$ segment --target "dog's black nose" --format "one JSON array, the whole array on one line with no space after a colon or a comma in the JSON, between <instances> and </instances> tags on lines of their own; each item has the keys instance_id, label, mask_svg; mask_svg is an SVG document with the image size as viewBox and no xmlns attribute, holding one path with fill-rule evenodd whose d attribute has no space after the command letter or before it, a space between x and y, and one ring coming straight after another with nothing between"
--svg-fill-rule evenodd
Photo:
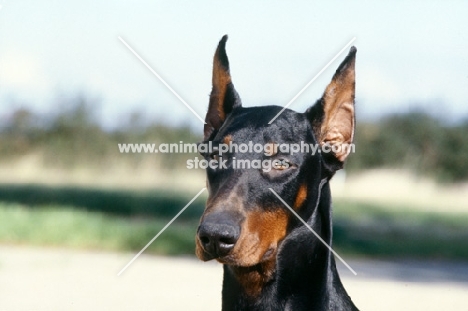
<instances>
[{"instance_id":1,"label":"dog's black nose","mask_svg":"<svg viewBox=\"0 0 468 311\"><path fill-rule=\"evenodd\" d=\"M209 254L215 258L222 257L228 254L232 250L240 235L240 227L229 213L218 212L207 215L203 220L198 229L198 237L204 250Z\"/></svg>"}]
</instances>

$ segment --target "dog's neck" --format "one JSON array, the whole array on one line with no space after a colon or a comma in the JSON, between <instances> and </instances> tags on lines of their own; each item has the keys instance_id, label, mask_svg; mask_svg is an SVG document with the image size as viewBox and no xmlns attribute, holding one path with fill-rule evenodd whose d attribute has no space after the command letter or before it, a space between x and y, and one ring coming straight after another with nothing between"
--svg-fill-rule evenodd
<instances>
[{"instance_id":1,"label":"dog's neck","mask_svg":"<svg viewBox=\"0 0 468 311\"><path fill-rule=\"evenodd\" d=\"M275 276L276 268L276 257L275 259L265 262L249 267L225 266L225 273L231 273L237 282L242 293L247 297L257 297L261 294L267 283L273 280Z\"/></svg>"},{"instance_id":2,"label":"dog's neck","mask_svg":"<svg viewBox=\"0 0 468 311\"><path fill-rule=\"evenodd\" d=\"M332 305L344 307L336 310L355 310L351 301L331 302L337 297L343 297L342 293L345 292L337 272L334 259L329 249L312 234L306 226L302 225L292 230L282 243L274 260L251 267L235 267L224 265L223 296L223 310L261 310L265 306L277 306L271 310L302 310L300 306L307 306L306 310L333 310ZM314 210L307 222L315 232L319 234L326 243L331 246L332 234L330 187L328 183L322 183L317 202L310 202Z\"/></svg>"}]
</instances>

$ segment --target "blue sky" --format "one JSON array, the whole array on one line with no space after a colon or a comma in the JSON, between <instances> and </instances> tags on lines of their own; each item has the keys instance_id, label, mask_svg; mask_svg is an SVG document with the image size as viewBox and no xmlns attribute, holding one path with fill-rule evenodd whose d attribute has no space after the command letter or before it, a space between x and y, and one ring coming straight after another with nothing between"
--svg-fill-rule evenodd
<instances>
[{"instance_id":1,"label":"blue sky","mask_svg":"<svg viewBox=\"0 0 468 311\"><path fill-rule=\"evenodd\" d=\"M142 111L147 118L202 127L197 119L118 40L118 35L123 38L204 118L210 90L212 57L218 41L225 34L230 34L227 48L234 83L245 106L270 104L285 105L351 38L356 37L354 44L358 49L357 70L357 104L358 118L374 117L389 112L404 112L419 106L448 120L468 117L468 1L361 1L357 2L271 1L239 1L223 4L218 1L177 2L147 1L26 1L0 0L0 113L5 119L16 107L25 106L41 113L51 113L58 109L59 96L82 92L101 98L101 104L96 108L101 120L108 126L120 125L132 111ZM290 107L302 112L319 97L345 54L343 54Z\"/></svg>"}]
</instances>

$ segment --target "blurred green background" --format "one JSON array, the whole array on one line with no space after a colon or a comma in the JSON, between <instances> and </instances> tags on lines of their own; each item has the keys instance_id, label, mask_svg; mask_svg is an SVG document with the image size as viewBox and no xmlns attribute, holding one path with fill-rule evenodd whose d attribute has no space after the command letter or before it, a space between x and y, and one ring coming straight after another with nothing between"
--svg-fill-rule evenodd
<instances>
[{"instance_id":1,"label":"blurred green background","mask_svg":"<svg viewBox=\"0 0 468 311\"><path fill-rule=\"evenodd\" d=\"M0 244L54 246L117 251L139 251L204 185L204 171L187 170L185 166L187 158L193 158L196 154L120 154L117 143L157 143L200 142L202 129L196 132L190 127L173 127L163 122L141 122L142 114L134 113L117 128L104 130L94 115L96 100L81 93L64 99L58 112L44 115L24 108L18 108L6 119L0 134ZM468 214L466 209L468 184L468 120L454 123L445 123L422 110L404 113L385 115L374 121L358 121L355 139L357 152L351 155L344 173L337 175L332 183L334 202L334 245L340 253L357 256L374 257L399 257L468 260L468 249L465 242L468 238ZM148 249L148 253L177 255L193 255L196 227L204 207L205 193L192 204Z\"/></svg>"}]
</instances>

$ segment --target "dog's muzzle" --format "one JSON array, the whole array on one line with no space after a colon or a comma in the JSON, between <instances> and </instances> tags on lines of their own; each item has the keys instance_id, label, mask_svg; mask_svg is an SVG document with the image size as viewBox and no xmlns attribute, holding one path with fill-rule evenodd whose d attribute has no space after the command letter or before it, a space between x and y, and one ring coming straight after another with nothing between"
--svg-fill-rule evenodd
<instances>
[{"instance_id":1,"label":"dog's muzzle","mask_svg":"<svg viewBox=\"0 0 468 311\"><path fill-rule=\"evenodd\" d=\"M223 212L217 212L206 215L200 225L197 234L201 245L204 251L213 258L218 258L226 256L234 247L239 238L241 229L240 227L229 213Z\"/></svg>"}]
</instances>

